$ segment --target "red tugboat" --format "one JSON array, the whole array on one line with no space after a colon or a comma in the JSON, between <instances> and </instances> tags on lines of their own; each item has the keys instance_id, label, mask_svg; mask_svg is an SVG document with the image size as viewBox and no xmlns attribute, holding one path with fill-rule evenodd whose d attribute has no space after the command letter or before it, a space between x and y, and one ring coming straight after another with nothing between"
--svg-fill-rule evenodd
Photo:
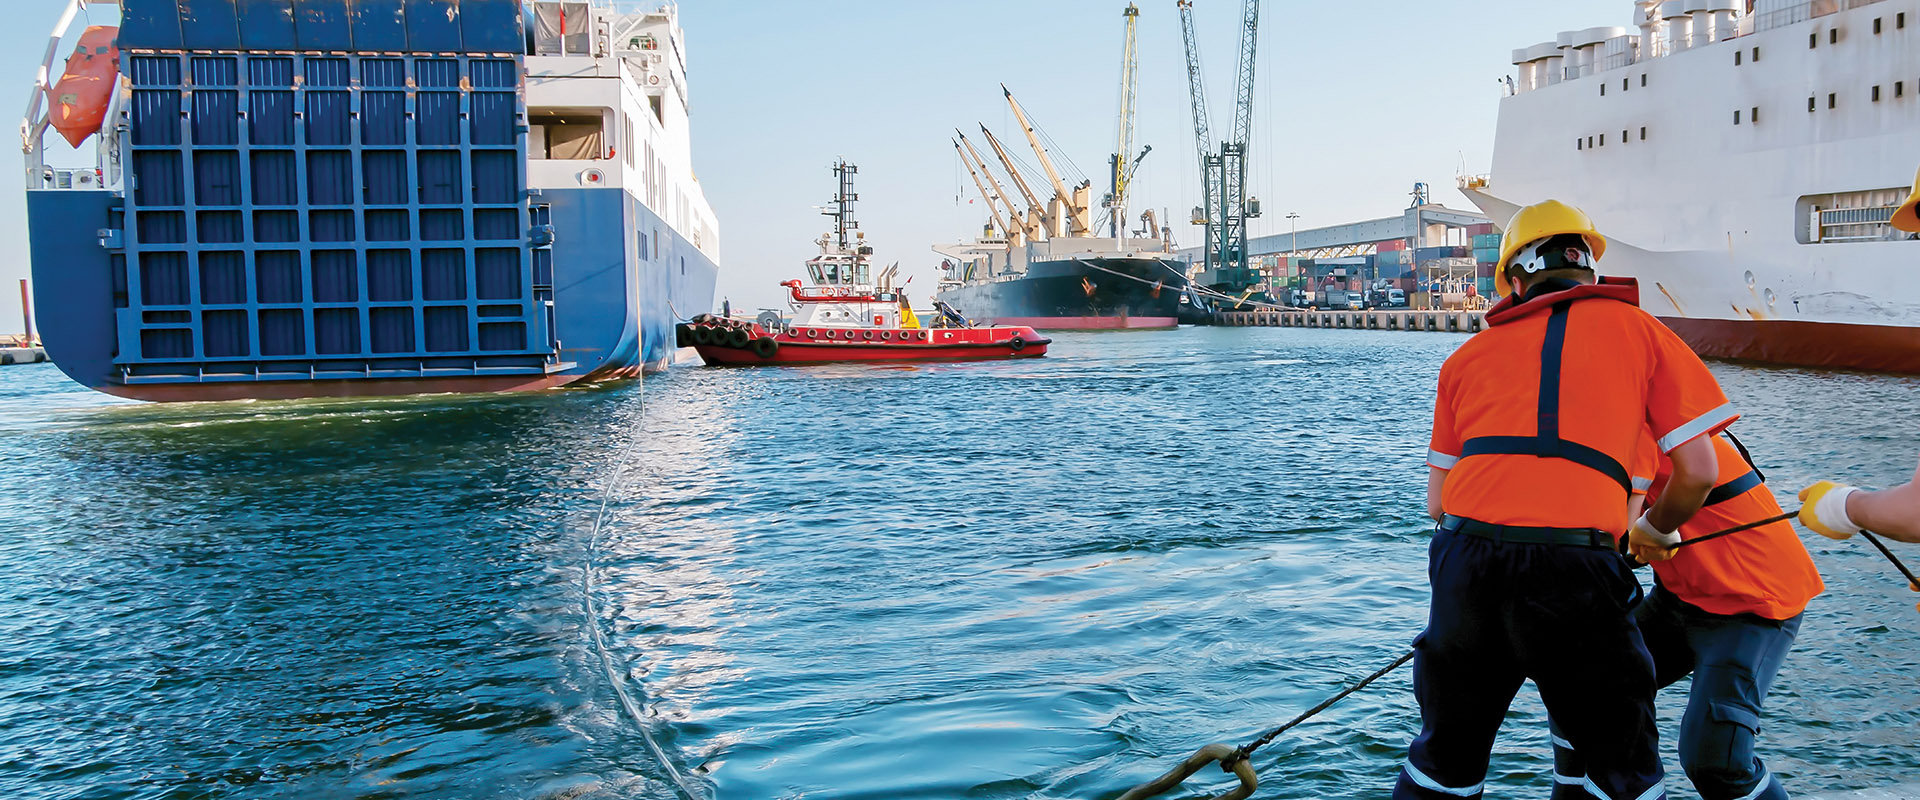
<instances>
[{"instance_id":1,"label":"red tugboat","mask_svg":"<svg viewBox=\"0 0 1920 800\"><path fill-rule=\"evenodd\" d=\"M833 209L823 213L836 219L835 233L816 240L822 251L805 263L811 286L795 280L785 282L793 312L789 322L773 311L763 312L755 322L703 314L677 327L680 346L693 346L708 365L789 365L851 362L946 361L1039 357L1045 354L1051 341L1025 326L976 327L943 302L935 301L935 319L924 328L903 295L890 286L898 264L882 271L877 282L871 276L871 247L864 244L864 233L849 234L859 226L852 216L854 166L842 162L833 167L840 184Z\"/></svg>"}]
</instances>

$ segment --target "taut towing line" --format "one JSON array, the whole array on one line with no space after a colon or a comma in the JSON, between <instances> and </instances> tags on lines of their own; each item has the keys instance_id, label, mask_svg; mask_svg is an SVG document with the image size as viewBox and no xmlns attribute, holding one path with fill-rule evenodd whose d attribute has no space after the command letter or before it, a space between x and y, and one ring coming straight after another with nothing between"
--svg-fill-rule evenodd
<instances>
[{"instance_id":1,"label":"taut towing line","mask_svg":"<svg viewBox=\"0 0 1920 800\"><path fill-rule=\"evenodd\" d=\"M1225 792L1211 796L1206 800L1246 800L1258 787L1258 775L1249 762L1253 753L1283 733L1303 723L1411 661L1416 655L1416 650L1409 649L1384 666L1284 723L1263 733L1245 745L1237 747L1222 743L1212 743L1199 748L1171 770L1120 795L1116 800L1147 800L1172 790L1210 764L1219 764L1222 771L1233 775L1240 781L1239 785ZM1669 552L1795 518L1801 513L1797 509L1774 517L1736 526L1683 541L1671 548ZM1920 587L1920 578L1871 532L1862 530L1863 537L1913 586Z\"/></svg>"}]
</instances>

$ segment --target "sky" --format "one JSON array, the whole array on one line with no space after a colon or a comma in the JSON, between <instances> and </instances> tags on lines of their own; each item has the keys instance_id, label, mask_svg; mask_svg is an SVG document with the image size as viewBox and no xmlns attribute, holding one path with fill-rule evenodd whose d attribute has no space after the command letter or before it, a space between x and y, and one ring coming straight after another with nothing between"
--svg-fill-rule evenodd
<instances>
[{"instance_id":1,"label":"sky","mask_svg":"<svg viewBox=\"0 0 1920 800\"><path fill-rule=\"evenodd\" d=\"M925 302L942 260L929 247L972 238L988 216L951 145L953 132L988 126L1027 163L1038 166L1000 92L1003 82L1057 148L1051 153L1070 183L1091 178L1095 203L1107 190L1106 164L1117 140L1123 27L1122 0L684 0L679 7L687 41L695 172L720 222L721 275L716 296L748 310L780 303L779 281L796 278L831 221L818 213L835 191L830 166L840 157L859 166L857 215L880 264L899 262L910 293ZM1395 215L1407 205L1414 182L1429 183L1436 203L1473 208L1453 187L1455 176L1488 171L1502 77L1512 73L1511 53L1567 30L1629 23L1630 0L1346 0L1312 3L1265 0L1261 10L1248 191L1261 200L1266 215L1251 222L1252 236L1286 231L1291 211L1302 229ZM1199 243L1199 229L1184 223L1201 194L1180 24L1173 0L1135 0L1139 5L1136 146L1152 146L1134 183L1134 209L1165 209L1180 247ZM1236 0L1193 0L1214 138L1230 129L1241 3ZM11 0L14 24L0 28L0 77L12 80L22 110L63 0ZM13 289L28 273L23 189L0 192L0 333L22 329ZM113 12L102 7L92 21L109 23Z\"/></svg>"}]
</instances>

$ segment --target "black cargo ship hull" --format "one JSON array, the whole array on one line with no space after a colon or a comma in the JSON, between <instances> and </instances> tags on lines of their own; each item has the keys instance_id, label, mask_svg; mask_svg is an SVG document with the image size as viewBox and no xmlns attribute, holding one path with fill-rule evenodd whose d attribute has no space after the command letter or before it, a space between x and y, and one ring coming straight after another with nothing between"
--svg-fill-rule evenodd
<instances>
[{"instance_id":1,"label":"black cargo ship hull","mask_svg":"<svg viewBox=\"0 0 1920 800\"><path fill-rule=\"evenodd\" d=\"M1100 330L1173 328L1179 324L1180 297L1186 292L1185 263L1169 258L1087 258L1032 262L1024 276L973 281L940 291L935 295L977 324L1024 325L1043 330Z\"/></svg>"}]
</instances>

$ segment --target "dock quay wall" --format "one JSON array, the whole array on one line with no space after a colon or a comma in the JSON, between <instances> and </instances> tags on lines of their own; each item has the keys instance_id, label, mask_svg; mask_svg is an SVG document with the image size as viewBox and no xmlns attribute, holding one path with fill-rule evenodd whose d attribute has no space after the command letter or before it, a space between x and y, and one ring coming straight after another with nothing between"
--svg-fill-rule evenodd
<instances>
[{"instance_id":1,"label":"dock quay wall","mask_svg":"<svg viewBox=\"0 0 1920 800\"><path fill-rule=\"evenodd\" d=\"M1232 327L1294 327L1474 333L1486 328L1485 311L1451 310L1438 311L1399 309L1362 311L1325 311L1291 310L1217 312L1215 320L1217 325Z\"/></svg>"}]
</instances>

